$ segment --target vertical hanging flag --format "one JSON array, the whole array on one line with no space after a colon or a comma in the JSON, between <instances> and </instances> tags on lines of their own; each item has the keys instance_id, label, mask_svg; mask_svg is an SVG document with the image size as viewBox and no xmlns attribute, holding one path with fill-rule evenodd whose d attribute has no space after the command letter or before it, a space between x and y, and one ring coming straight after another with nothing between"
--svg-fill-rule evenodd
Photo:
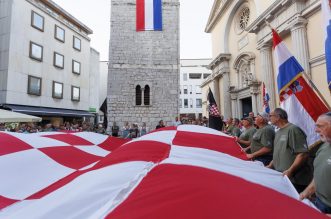
<instances>
[{"instance_id":1,"label":"vertical hanging flag","mask_svg":"<svg viewBox=\"0 0 331 219\"><path fill-rule=\"evenodd\" d=\"M331 93L331 0L322 0L322 5L323 23L324 27L323 27L325 35L325 57L326 61L327 79L328 87Z\"/></svg>"},{"instance_id":2,"label":"vertical hanging flag","mask_svg":"<svg viewBox=\"0 0 331 219\"><path fill-rule=\"evenodd\" d=\"M270 99L269 95L265 86L264 81L262 84L262 88L263 104L263 111L267 113L270 113L269 101Z\"/></svg>"},{"instance_id":3,"label":"vertical hanging flag","mask_svg":"<svg viewBox=\"0 0 331 219\"><path fill-rule=\"evenodd\" d=\"M148 31L146 30L162 31L162 0L136 0L136 30L139 31Z\"/></svg>"},{"instance_id":4,"label":"vertical hanging flag","mask_svg":"<svg viewBox=\"0 0 331 219\"><path fill-rule=\"evenodd\" d=\"M329 111L328 109L303 77L303 72L304 70L295 58L289 51L284 43L276 31L272 29L273 37L273 44L275 55L275 63L278 67L277 78L278 90L282 108L287 111L288 115L289 121L300 127L307 135L307 141L309 146L319 140L319 135L315 133L315 123L319 115Z\"/></svg>"},{"instance_id":5,"label":"vertical hanging flag","mask_svg":"<svg viewBox=\"0 0 331 219\"><path fill-rule=\"evenodd\" d=\"M208 99L209 105L209 127L217 130L221 131L223 127L223 122L220 116L219 109L218 111L217 105L212 92L210 88L209 87L209 91L207 99Z\"/></svg>"}]
</instances>

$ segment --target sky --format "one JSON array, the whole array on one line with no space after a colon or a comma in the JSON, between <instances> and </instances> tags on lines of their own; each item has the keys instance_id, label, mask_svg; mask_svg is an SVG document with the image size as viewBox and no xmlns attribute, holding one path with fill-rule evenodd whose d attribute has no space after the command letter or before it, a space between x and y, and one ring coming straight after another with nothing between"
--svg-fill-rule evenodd
<instances>
[{"instance_id":1,"label":"sky","mask_svg":"<svg viewBox=\"0 0 331 219\"><path fill-rule=\"evenodd\" d=\"M207 23L210 11L214 0L180 0L180 44L181 59L198 58L211 58L211 41L210 34L205 33L204 30ZM110 32L110 10L111 0L52 0L91 29L92 29L94 34L90 35L91 41L91 47L100 52L100 61L108 61L108 56Z\"/></svg>"}]
</instances>

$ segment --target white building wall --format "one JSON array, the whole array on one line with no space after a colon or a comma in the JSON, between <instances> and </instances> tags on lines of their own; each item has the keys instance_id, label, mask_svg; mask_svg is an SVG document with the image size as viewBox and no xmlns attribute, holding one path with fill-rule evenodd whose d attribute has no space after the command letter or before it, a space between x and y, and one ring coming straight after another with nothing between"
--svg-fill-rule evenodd
<instances>
[{"instance_id":1,"label":"white building wall","mask_svg":"<svg viewBox=\"0 0 331 219\"><path fill-rule=\"evenodd\" d=\"M6 100L7 81L8 64L9 54L9 46L10 30L11 16L12 0L8 0L4 1L0 1L0 102L5 102Z\"/></svg>"},{"instance_id":2,"label":"white building wall","mask_svg":"<svg viewBox=\"0 0 331 219\"><path fill-rule=\"evenodd\" d=\"M202 112L202 106L197 108L197 99L201 99L201 105L203 100L202 92L200 86L206 77L211 74L211 70L207 69L207 67L211 61L211 59L181 59L180 76L180 93L179 98L180 112L181 116L185 116L185 114L194 114L197 118ZM201 73L201 77L198 79L190 79L190 74L196 75ZM188 104L187 108L184 104L186 98ZM186 95L183 88L187 88L187 93Z\"/></svg>"},{"instance_id":3,"label":"white building wall","mask_svg":"<svg viewBox=\"0 0 331 219\"><path fill-rule=\"evenodd\" d=\"M100 75L99 56L99 52L92 48L90 50L90 62L89 71L90 75L89 84L90 85L89 90L89 108L90 112L97 113L98 113L100 107L99 102L100 102L99 97L100 87Z\"/></svg>"},{"instance_id":4,"label":"white building wall","mask_svg":"<svg viewBox=\"0 0 331 219\"><path fill-rule=\"evenodd\" d=\"M101 106L104 101L107 97L107 90L108 72L108 61L100 61L99 66L100 64L100 70L99 91L99 106Z\"/></svg>"},{"instance_id":5,"label":"white building wall","mask_svg":"<svg viewBox=\"0 0 331 219\"><path fill-rule=\"evenodd\" d=\"M6 28L4 34L10 36L9 39L8 69L1 72L1 78L7 80L7 86L4 93L2 82L0 90L4 97L0 97L1 103L48 107L83 110L87 110L98 103L92 97L90 100L90 89L99 86L96 84L90 85L91 74L90 74L91 66L94 66L92 74L96 75L99 61L98 57L90 57L90 39L86 32L63 20L62 16L59 16L55 13L42 7L42 4L35 0L5 0L0 4L12 4L10 24L10 28ZM28 75L30 75L42 78L42 87L41 96L27 95ZM31 41L43 46L43 58L42 62L36 61L29 57L30 45ZM40 31L31 26L31 12L32 10L44 17L44 31ZM56 99L52 97L52 82L55 81L63 83L63 99ZM53 65L54 51L64 56L64 69L57 68ZM55 24L65 30L65 43L58 41L54 36L55 28ZM71 101L71 86L75 86L80 87L80 101ZM81 71L79 75L72 73L72 61L73 59L81 63ZM73 48L73 35L81 40L81 51L78 51ZM1 42L0 51L6 50ZM5 66L1 61L0 70ZM95 83L100 82L96 78ZM5 28L1 28L1 32ZM3 14L3 9L0 13ZM6 21L9 20L7 16ZM1 59L4 59L1 55Z\"/></svg>"}]
</instances>

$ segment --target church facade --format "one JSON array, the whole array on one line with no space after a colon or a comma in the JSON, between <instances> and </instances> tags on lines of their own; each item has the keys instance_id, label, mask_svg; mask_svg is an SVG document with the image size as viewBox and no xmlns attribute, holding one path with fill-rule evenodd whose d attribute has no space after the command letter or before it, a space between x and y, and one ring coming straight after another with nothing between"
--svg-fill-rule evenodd
<instances>
[{"instance_id":1,"label":"church facade","mask_svg":"<svg viewBox=\"0 0 331 219\"><path fill-rule=\"evenodd\" d=\"M108 123L108 127L112 126L113 122L122 127L125 122L141 124L144 121L150 129L154 129L160 120L164 120L165 124L170 124L178 114L179 70L179 0L162 0L162 30L154 31L137 31L136 27L137 9L136 0L111 0L111 26L110 43L109 62L108 93L107 99Z\"/></svg>"},{"instance_id":2,"label":"church facade","mask_svg":"<svg viewBox=\"0 0 331 219\"><path fill-rule=\"evenodd\" d=\"M277 67L274 62L271 30L268 23L278 32L289 49L305 70L308 76L316 85L326 100L331 104L330 93L327 86L324 45L324 37L322 25L321 0L266 0L262 1L256 0L215 0L205 31L211 34L212 40L213 60L208 67L212 70L212 75L203 82L202 89L204 94L203 105L204 115L208 115L206 98L209 87L211 88L221 112L225 118L234 117L240 118L248 115L250 111L256 113L262 110L263 105L262 88L263 82L270 97L269 105L271 109L279 106L279 98L277 90Z\"/></svg>"}]
</instances>

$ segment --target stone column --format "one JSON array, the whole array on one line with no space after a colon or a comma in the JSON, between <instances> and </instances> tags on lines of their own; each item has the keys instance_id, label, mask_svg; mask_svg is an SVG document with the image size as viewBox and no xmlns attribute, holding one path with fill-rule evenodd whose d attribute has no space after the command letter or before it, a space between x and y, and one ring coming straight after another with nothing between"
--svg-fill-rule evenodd
<instances>
[{"instance_id":1,"label":"stone column","mask_svg":"<svg viewBox=\"0 0 331 219\"><path fill-rule=\"evenodd\" d=\"M142 101L142 106L144 106L144 88L141 88L142 97L141 95Z\"/></svg>"},{"instance_id":2,"label":"stone column","mask_svg":"<svg viewBox=\"0 0 331 219\"><path fill-rule=\"evenodd\" d=\"M256 76L255 61L255 57L251 59L250 60L250 71L252 76L251 80L254 80L252 81L256 80Z\"/></svg>"},{"instance_id":3,"label":"stone column","mask_svg":"<svg viewBox=\"0 0 331 219\"><path fill-rule=\"evenodd\" d=\"M272 51L272 47L271 44L264 44L260 49L261 60L261 64L262 80L265 84L267 90L269 94L270 99L269 104L271 109L274 109L276 105L275 92L275 83L273 69ZM257 111L263 110L262 109L262 105L258 106L257 107Z\"/></svg>"},{"instance_id":4,"label":"stone column","mask_svg":"<svg viewBox=\"0 0 331 219\"><path fill-rule=\"evenodd\" d=\"M213 86L214 88L213 93L214 97L219 110L221 109L220 106L220 94L219 83L219 79L218 77L214 77L213 82Z\"/></svg>"},{"instance_id":5,"label":"stone column","mask_svg":"<svg viewBox=\"0 0 331 219\"><path fill-rule=\"evenodd\" d=\"M305 71L310 77L311 75L309 60L309 51L307 35L307 31L306 26L308 22L307 20L301 17L297 17L291 24L291 35L294 54L294 55Z\"/></svg>"},{"instance_id":6,"label":"stone column","mask_svg":"<svg viewBox=\"0 0 331 219\"><path fill-rule=\"evenodd\" d=\"M223 84L223 88L224 104L224 110L223 115L224 113L224 118L227 119L231 117L232 116L231 107L231 97L229 92L230 82L229 72L224 72L223 75L222 80Z\"/></svg>"},{"instance_id":7,"label":"stone column","mask_svg":"<svg viewBox=\"0 0 331 219\"><path fill-rule=\"evenodd\" d=\"M237 106L238 117L236 117L240 119L242 116L243 115L242 102L239 98L237 98L237 104L236 102Z\"/></svg>"},{"instance_id":8,"label":"stone column","mask_svg":"<svg viewBox=\"0 0 331 219\"><path fill-rule=\"evenodd\" d=\"M260 111L262 110L259 110L259 105L260 101L258 101L259 98L260 88L261 83L255 80L256 81L252 81L250 88L250 92L252 97L252 111L253 111L255 115ZM262 104L261 107L262 109Z\"/></svg>"},{"instance_id":9,"label":"stone column","mask_svg":"<svg viewBox=\"0 0 331 219\"><path fill-rule=\"evenodd\" d=\"M241 82L239 70L238 68L235 68L236 73L237 77L237 87L240 88L241 88Z\"/></svg>"},{"instance_id":10,"label":"stone column","mask_svg":"<svg viewBox=\"0 0 331 219\"><path fill-rule=\"evenodd\" d=\"M257 96L254 92L252 95L252 109L254 113L254 115L256 115L258 111L257 108Z\"/></svg>"},{"instance_id":11,"label":"stone column","mask_svg":"<svg viewBox=\"0 0 331 219\"><path fill-rule=\"evenodd\" d=\"M231 93L230 95L231 99L232 113L232 117L237 118L238 118L238 113L239 115L238 111L239 107L238 109L238 94L236 93Z\"/></svg>"}]
</instances>

